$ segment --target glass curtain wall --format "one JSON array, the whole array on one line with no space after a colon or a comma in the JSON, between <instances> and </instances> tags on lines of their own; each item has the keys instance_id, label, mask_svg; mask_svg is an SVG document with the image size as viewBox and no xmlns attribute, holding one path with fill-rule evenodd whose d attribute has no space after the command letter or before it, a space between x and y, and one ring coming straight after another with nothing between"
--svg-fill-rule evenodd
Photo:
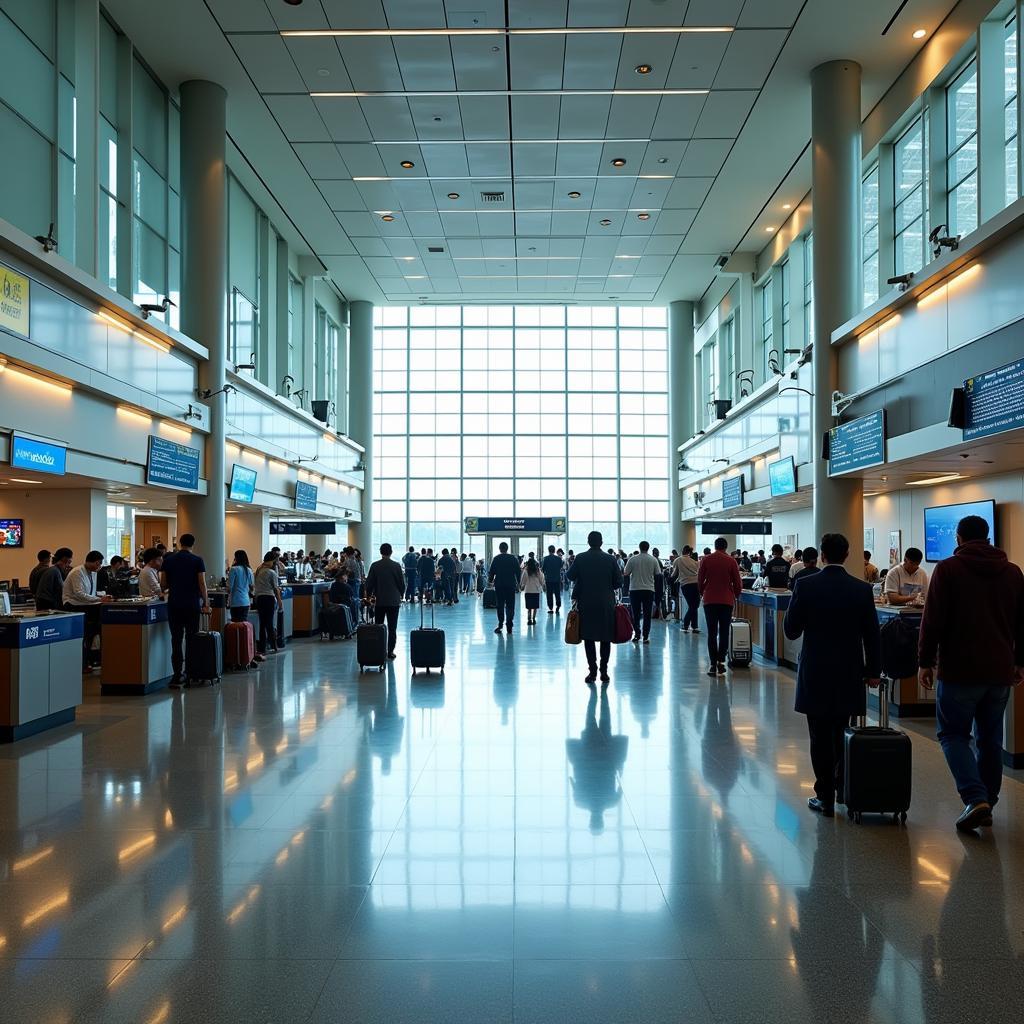
<instances>
[{"instance_id":1,"label":"glass curtain wall","mask_svg":"<svg viewBox=\"0 0 1024 1024\"><path fill-rule=\"evenodd\" d=\"M465 516L568 516L566 546L580 550L591 528L603 531L606 544L632 549L643 538L664 549L669 540L668 478L667 309L644 307L483 306L391 307L374 309L375 546L385 540L397 546L470 548L462 527Z\"/></svg>"}]
</instances>

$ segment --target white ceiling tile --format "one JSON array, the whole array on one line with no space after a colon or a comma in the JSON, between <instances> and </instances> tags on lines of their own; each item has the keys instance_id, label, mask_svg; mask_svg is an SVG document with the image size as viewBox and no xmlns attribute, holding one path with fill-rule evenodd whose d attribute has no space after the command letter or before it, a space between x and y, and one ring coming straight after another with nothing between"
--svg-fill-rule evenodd
<instances>
[{"instance_id":1,"label":"white ceiling tile","mask_svg":"<svg viewBox=\"0 0 1024 1024\"><path fill-rule=\"evenodd\" d=\"M452 145L431 145L425 142L419 147L422 154L427 175L441 177L462 176L470 174L465 147Z\"/></svg>"},{"instance_id":2,"label":"white ceiling tile","mask_svg":"<svg viewBox=\"0 0 1024 1024\"><path fill-rule=\"evenodd\" d=\"M560 211L552 215L552 234L559 236L581 236L586 234L589 217L589 210L585 208L574 212Z\"/></svg>"},{"instance_id":3,"label":"white ceiling tile","mask_svg":"<svg viewBox=\"0 0 1024 1024\"><path fill-rule=\"evenodd\" d=\"M672 183L664 202L664 208L669 209L695 209L699 207L706 197L714 182L713 178L694 178L678 178Z\"/></svg>"},{"instance_id":4,"label":"white ceiling tile","mask_svg":"<svg viewBox=\"0 0 1024 1024\"><path fill-rule=\"evenodd\" d=\"M378 218L374 218L377 232L383 238L407 235L411 235L412 233L404 215L396 215L394 221L390 222L385 222Z\"/></svg>"},{"instance_id":5,"label":"white ceiling tile","mask_svg":"<svg viewBox=\"0 0 1024 1024\"><path fill-rule=\"evenodd\" d=\"M477 217L478 231L480 235L497 236L515 236L514 216L511 212L507 214L490 214ZM466 216L465 220L472 219Z\"/></svg>"},{"instance_id":6,"label":"white ceiling tile","mask_svg":"<svg viewBox=\"0 0 1024 1024\"><path fill-rule=\"evenodd\" d=\"M443 36L421 36L417 37L395 37L393 43L405 89L412 90L453 90L456 85L454 67L448 38Z\"/></svg>"},{"instance_id":7,"label":"white ceiling tile","mask_svg":"<svg viewBox=\"0 0 1024 1024\"><path fill-rule=\"evenodd\" d=\"M330 142L330 136L312 100L306 95L277 95L265 97L266 103L288 140L292 142Z\"/></svg>"},{"instance_id":8,"label":"white ceiling tile","mask_svg":"<svg viewBox=\"0 0 1024 1024\"><path fill-rule=\"evenodd\" d=\"M385 168L386 174L400 181L413 181L423 176L428 172L424 156L419 146L415 144L410 144L406 146L391 146L377 147L378 155ZM402 167L402 162L412 162L413 168Z\"/></svg>"},{"instance_id":9,"label":"white ceiling tile","mask_svg":"<svg viewBox=\"0 0 1024 1024\"><path fill-rule=\"evenodd\" d=\"M466 147L467 160L470 174L482 176L510 176L512 172L511 153L511 146L504 144L499 145L471 145Z\"/></svg>"},{"instance_id":10,"label":"white ceiling tile","mask_svg":"<svg viewBox=\"0 0 1024 1024\"><path fill-rule=\"evenodd\" d=\"M529 145L513 145L513 167L516 175L553 175L555 171L555 164L556 146L552 144L531 144Z\"/></svg>"},{"instance_id":11,"label":"white ceiling tile","mask_svg":"<svg viewBox=\"0 0 1024 1024\"><path fill-rule=\"evenodd\" d=\"M607 96L562 96L560 100L558 138L573 139L601 138L605 135L611 103L611 98Z\"/></svg>"},{"instance_id":12,"label":"white ceiling tile","mask_svg":"<svg viewBox=\"0 0 1024 1024\"><path fill-rule=\"evenodd\" d=\"M657 215L657 221L653 229L655 234L677 235L686 233L692 224L697 212L696 209L664 209Z\"/></svg>"},{"instance_id":13,"label":"white ceiling tile","mask_svg":"<svg viewBox=\"0 0 1024 1024\"><path fill-rule=\"evenodd\" d=\"M370 137L378 141L416 139L416 134L408 101L402 97L368 97L359 99L330 99L321 101L325 104L339 104L354 105L370 131Z\"/></svg>"},{"instance_id":14,"label":"white ceiling tile","mask_svg":"<svg viewBox=\"0 0 1024 1024\"><path fill-rule=\"evenodd\" d=\"M386 17L381 0L362 0L358 3L354 3L350 0L319 0L326 13L330 27L336 29L375 29L388 27Z\"/></svg>"},{"instance_id":15,"label":"white ceiling tile","mask_svg":"<svg viewBox=\"0 0 1024 1024\"><path fill-rule=\"evenodd\" d=\"M758 95L756 91L752 91L711 92L708 96L694 134L698 138L736 138Z\"/></svg>"},{"instance_id":16,"label":"white ceiling tile","mask_svg":"<svg viewBox=\"0 0 1024 1024\"><path fill-rule=\"evenodd\" d=\"M602 176L630 178L635 177L646 151L647 143L630 142L632 143L608 143L604 145L599 172ZM626 161L625 165L620 168L613 166L612 161L620 158Z\"/></svg>"},{"instance_id":17,"label":"white ceiling tile","mask_svg":"<svg viewBox=\"0 0 1024 1024\"><path fill-rule=\"evenodd\" d=\"M389 37L345 37L337 41L353 88L359 91L375 91L402 90L404 86L392 43Z\"/></svg>"},{"instance_id":18,"label":"white ceiling tile","mask_svg":"<svg viewBox=\"0 0 1024 1024\"><path fill-rule=\"evenodd\" d=\"M556 146L556 155L555 172L559 175L594 175L600 172L603 145L600 141L591 143L565 144ZM582 187L577 189L583 191Z\"/></svg>"},{"instance_id":19,"label":"white ceiling tile","mask_svg":"<svg viewBox=\"0 0 1024 1024\"><path fill-rule=\"evenodd\" d=\"M496 89L507 89L506 40L497 36L451 38L451 51L454 64L457 87L461 90Z\"/></svg>"},{"instance_id":20,"label":"white ceiling tile","mask_svg":"<svg viewBox=\"0 0 1024 1024\"><path fill-rule=\"evenodd\" d=\"M583 255L587 258L610 260L616 254L618 241L617 235L609 234L600 236L592 235L584 240Z\"/></svg>"},{"instance_id":21,"label":"white ceiling tile","mask_svg":"<svg viewBox=\"0 0 1024 1024\"><path fill-rule=\"evenodd\" d=\"M630 207L636 209L644 208L651 209L660 209L664 204L669 190L672 184L671 180L663 180L655 181L642 179L636 181L628 201Z\"/></svg>"},{"instance_id":22,"label":"white ceiling tile","mask_svg":"<svg viewBox=\"0 0 1024 1024\"><path fill-rule=\"evenodd\" d=\"M804 4L804 0L774 0L770 3L746 3L738 22L739 28L778 27L789 27L794 24Z\"/></svg>"},{"instance_id":23,"label":"white ceiling tile","mask_svg":"<svg viewBox=\"0 0 1024 1024\"><path fill-rule=\"evenodd\" d=\"M481 255L489 257L511 257L517 254L516 249L516 240L509 238L489 238L482 240L482 244Z\"/></svg>"},{"instance_id":24,"label":"white ceiling tile","mask_svg":"<svg viewBox=\"0 0 1024 1024\"><path fill-rule=\"evenodd\" d=\"M687 5L687 0L631 0L626 24L633 26L649 26L678 25L682 24Z\"/></svg>"},{"instance_id":25,"label":"white ceiling tile","mask_svg":"<svg viewBox=\"0 0 1024 1024\"><path fill-rule=\"evenodd\" d=\"M664 88L676 45L676 36L667 35L624 35L615 82L617 88L629 89L646 88ZM649 74L641 75L635 71L636 66L645 64L651 67Z\"/></svg>"},{"instance_id":26,"label":"white ceiling tile","mask_svg":"<svg viewBox=\"0 0 1024 1024\"><path fill-rule=\"evenodd\" d=\"M508 11L509 25L517 27L546 27L565 24L567 15L567 0L508 0Z\"/></svg>"},{"instance_id":27,"label":"white ceiling tile","mask_svg":"<svg viewBox=\"0 0 1024 1024\"><path fill-rule=\"evenodd\" d=\"M744 5L745 0L690 0L683 23L687 26L735 26ZM763 6L774 0L754 0Z\"/></svg>"},{"instance_id":28,"label":"white ceiling tile","mask_svg":"<svg viewBox=\"0 0 1024 1024\"><path fill-rule=\"evenodd\" d=\"M460 140L464 137L459 100L454 96L442 97L411 97L408 101L413 121L418 137L425 140Z\"/></svg>"},{"instance_id":29,"label":"white ceiling tile","mask_svg":"<svg viewBox=\"0 0 1024 1024\"><path fill-rule=\"evenodd\" d=\"M611 257L590 257L582 259L579 264L579 271L580 276L596 276L605 277L610 272L613 265L613 261Z\"/></svg>"},{"instance_id":30,"label":"white ceiling tile","mask_svg":"<svg viewBox=\"0 0 1024 1024\"><path fill-rule=\"evenodd\" d=\"M339 211L335 215L342 227L355 244L356 237L366 237L377 231L377 226L379 219L367 213Z\"/></svg>"},{"instance_id":31,"label":"white ceiling tile","mask_svg":"<svg viewBox=\"0 0 1024 1024\"><path fill-rule=\"evenodd\" d=\"M388 278L402 277L402 268L396 260L390 257L369 257L365 259L366 266L379 281Z\"/></svg>"},{"instance_id":32,"label":"white ceiling tile","mask_svg":"<svg viewBox=\"0 0 1024 1024\"><path fill-rule=\"evenodd\" d=\"M385 176L385 167L379 156L377 147L360 143L348 144L342 143L337 146L338 150L348 169L353 177L370 176Z\"/></svg>"},{"instance_id":33,"label":"white ceiling tile","mask_svg":"<svg viewBox=\"0 0 1024 1024\"><path fill-rule=\"evenodd\" d=\"M515 217L515 229L517 233L525 233L540 234L549 232L551 228L551 213L517 213Z\"/></svg>"},{"instance_id":34,"label":"white ceiling tile","mask_svg":"<svg viewBox=\"0 0 1024 1024\"><path fill-rule=\"evenodd\" d=\"M668 270L671 264L673 256L669 254L645 255L640 261L633 261L636 265L636 272L641 275L646 275L651 276L656 275L663 276Z\"/></svg>"},{"instance_id":35,"label":"white ceiling tile","mask_svg":"<svg viewBox=\"0 0 1024 1024\"><path fill-rule=\"evenodd\" d=\"M282 38L276 34L243 34L231 36L231 41L239 58L260 92L280 92L303 93L308 91L290 56Z\"/></svg>"},{"instance_id":36,"label":"white ceiling tile","mask_svg":"<svg viewBox=\"0 0 1024 1024\"><path fill-rule=\"evenodd\" d=\"M733 144L733 139L695 139L690 142L680 163L677 173L680 177L716 176L720 171Z\"/></svg>"},{"instance_id":37,"label":"white ceiling tile","mask_svg":"<svg viewBox=\"0 0 1024 1024\"><path fill-rule=\"evenodd\" d=\"M620 233L625 217L624 212L605 212L594 212L589 215L588 226L588 234L606 235L610 237L615 237ZM601 224L601 220L609 220L611 224L605 225Z\"/></svg>"},{"instance_id":38,"label":"white ceiling tile","mask_svg":"<svg viewBox=\"0 0 1024 1024\"><path fill-rule=\"evenodd\" d=\"M726 53L714 82L714 89L760 89L764 84L769 72L785 41L787 34L786 29L774 30L748 30L732 34Z\"/></svg>"},{"instance_id":39,"label":"white ceiling tile","mask_svg":"<svg viewBox=\"0 0 1024 1024\"><path fill-rule=\"evenodd\" d=\"M400 209L432 209L437 208L430 180L408 180L388 182L387 186L395 197L394 201ZM377 206L373 208L385 208L382 206Z\"/></svg>"},{"instance_id":40,"label":"white ceiling tile","mask_svg":"<svg viewBox=\"0 0 1024 1024\"><path fill-rule=\"evenodd\" d=\"M331 209L335 211L366 211L367 209L382 208L376 205L368 206L361 190L358 186L350 181L322 180L316 183Z\"/></svg>"},{"instance_id":41,"label":"white ceiling tile","mask_svg":"<svg viewBox=\"0 0 1024 1024\"><path fill-rule=\"evenodd\" d=\"M619 26L625 24L630 0L569 0L568 7L567 24L574 27Z\"/></svg>"},{"instance_id":42,"label":"white ceiling tile","mask_svg":"<svg viewBox=\"0 0 1024 1024\"><path fill-rule=\"evenodd\" d=\"M614 97L610 109L607 130L607 138L645 138L651 135L659 107L659 96L629 96L619 95Z\"/></svg>"},{"instance_id":43,"label":"white ceiling tile","mask_svg":"<svg viewBox=\"0 0 1024 1024\"><path fill-rule=\"evenodd\" d=\"M448 246L450 253L453 258L459 258L480 257L484 254L482 241L478 238L454 238L449 241Z\"/></svg>"},{"instance_id":44,"label":"white ceiling tile","mask_svg":"<svg viewBox=\"0 0 1024 1024\"><path fill-rule=\"evenodd\" d=\"M284 40L292 59L300 73L307 89L311 91L345 91L353 88L335 39L316 37L291 37Z\"/></svg>"},{"instance_id":45,"label":"white ceiling tile","mask_svg":"<svg viewBox=\"0 0 1024 1024\"><path fill-rule=\"evenodd\" d=\"M515 189L515 207L517 211L542 210L552 210L554 187L554 181L530 181L528 182L517 182Z\"/></svg>"},{"instance_id":46,"label":"white ceiling tile","mask_svg":"<svg viewBox=\"0 0 1024 1024\"><path fill-rule=\"evenodd\" d=\"M409 263L410 267L420 265L418 242L410 238L389 238L384 240L386 246L390 254L397 259L404 257L416 257L415 261Z\"/></svg>"},{"instance_id":47,"label":"white ceiling tile","mask_svg":"<svg viewBox=\"0 0 1024 1024\"><path fill-rule=\"evenodd\" d=\"M674 175L677 170L689 143L682 141L654 141L648 144L638 173L649 175Z\"/></svg>"},{"instance_id":48,"label":"white ceiling tile","mask_svg":"<svg viewBox=\"0 0 1024 1024\"><path fill-rule=\"evenodd\" d=\"M685 235L655 234L648 239L643 254L656 255L676 255Z\"/></svg>"},{"instance_id":49,"label":"white ceiling tile","mask_svg":"<svg viewBox=\"0 0 1024 1024\"><path fill-rule=\"evenodd\" d=\"M509 48L512 89L562 89L562 74L566 36L509 36Z\"/></svg>"},{"instance_id":50,"label":"white ceiling tile","mask_svg":"<svg viewBox=\"0 0 1024 1024\"><path fill-rule=\"evenodd\" d=\"M627 207L635 185L635 179L623 177L607 177L598 179L595 185L594 192L593 206L597 209L616 209L623 210Z\"/></svg>"},{"instance_id":51,"label":"white ceiling tile","mask_svg":"<svg viewBox=\"0 0 1024 1024\"><path fill-rule=\"evenodd\" d=\"M565 55L562 87L569 89L608 89L613 86L620 53L622 36L608 34L604 35L572 35L565 38Z\"/></svg>"},{"instance_id":52,"label":"white ceiling tile","mask_svg":"<svg viewBox=\"0 0 1024 1024\"><path fill-rule=\"evenodd\" d=\"M361 142L371 140L374 136L364 117L359 101L345 98L318 98L313 101L334 142Z\"/></svg>"},{"instance_id":53,"label":"white ceiling tile","mask_svg":"<svg viewBox=\"0 0 1024 1024\"><path fill-rule=\"evenodd\" d=\"M429 28L444 25L445 13L443 0L384 0L383 6L389 25L393 28Z\"/></svg>"},{"instance_id":54,"label":"white ceiling tile","mask_svg":"<svg viewBox=\"0 0 1024 1024\"><path fill-rule=\"evenodd\" d=\"M376 211L381 210L397 210L408 208L402 201L397 189L393 188L391 184L386 182L361 182L353 184L361 201L356 206L335 206L334 209L351 209ZM341 192L338 198L342 198L347 193Z\"/></svg>"},{"instance_id":55,"label":"white ceiling tile","mask_svg":"<svg viewBox=\"0 0 1024 1024\"><path fill-rule=\"evenodd\" d=\"M375 235L371 236L364 236L352 237L352 241L358 253L363 257L376 256L386 256L390 254L389 242Z\"/></svg>"},{"instance_id":56,"label":"white ceiling tile","mask_svg":"<svg viewBox=\"0 0 1024 1024\"><path fill-rule=\"evenodd\" d=\"M350 178L351 176L335 145L329 143L296 143L293 147L296 154L309 174L313 178Z\"/></svg>"},{"instance_id":57,"label":"white ceiling tile","mask_svg":"<svg viewBox=\"0 0 1024 1024\"><path fill-rule=\"evenodd\" d=\"M553 237L549 239L549 246L548 255L553 256L570 256L578 259L582 257L584 240L582 236L577 237Z\"/></svg>"},{"instance_id":58,"label":"white ceiling tile","mask_svg":"<svg viewBox=\"0 0 1024 1024\"><path fill-rule=\"evenodd\" d=\"M275 32L276 25L264 3L255 3L250 0L209 0L209 6L223 32Z\"/></svg>"},{"instance_id":59,"label":"white ceiling tile","mask_svg":"<svg viewBox=\"0 0 1024 1024\"><path fill-rule=\"evenodd\" d=\"M405 214L404 218L412 235L419 237L427 235L438 235L443 233L440 215L434 213Z\"/></svg>"},{"instance_id":60,"label":"white ceiling tile","mask_svg":"<svg viewBox=\"0 0 1024 1024\"><path fill-rule=\"evenodd\" d=\"M704 95L669 95L661 98L651 137L655 139L684 140L692 137L706 99Z\"/></svg>"},{"instance_id":61,"label":"white ceiling tile","mask_svg":"<svg viewBox=\"0 0 1024 1024\"><path fill-rule=\"evenodd\" d=\"M553 139L557 137L558 126L559 96L516 96L511 98L513 137L517 139Z\"/></svg>"},{"instance_id":62,"label":"white ceiling tile","mask_svg":"<svg viewBox=\"0 0 1024 1024\"><path fill-rule=\"evenodd\" d=\"M481 139L492 140L509 138L509 122L508 99L503 96L462 96L459 100L459 104L464 135L466 139Z\"/></svg>"},{"instance_id":63,"label":"white ceiling tile","mask_svg":"<svg viewBox=\"0 0 1024 1024\"><path fill-rule=\"evenodd\" d=\"M656 277L644 276L635 276L629 283L628 291L631 293L642 293L651 295L657 290L661 283L661 276Z\"/></svg>"},{"instance_id":64,"label":"white ceiling tile","mask_svg":"<svg viewBox=\"0 0 1024 1024\"><path fill-rule=\"evenodd\" d=\"M683 34L679 36L666 84L668 88L705 89L710 88L729 44L730 34L705 34Z\"/></svg>"}]
</instances>

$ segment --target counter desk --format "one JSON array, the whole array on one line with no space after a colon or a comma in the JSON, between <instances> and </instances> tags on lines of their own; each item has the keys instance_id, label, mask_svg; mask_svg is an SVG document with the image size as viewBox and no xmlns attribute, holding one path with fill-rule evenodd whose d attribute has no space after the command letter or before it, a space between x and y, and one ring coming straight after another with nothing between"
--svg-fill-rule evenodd
<instances>
[{"instance_id":1,"label":"counter desk","mask_svg":"<svg viewBox=\"0 0 1024 1024\"><path fill-rule=\"evenodd\" d=\"M162 600L126 600L107 602L100 610L101 644L101 695L129 694L143 695L167 686L172 676L170 637L167 604Z\"/></svg>"},{"instance_id":2,"label":"counter desk","mask_svg":"<svg viewBox=\"0 0 1024 1024\"><path fill-rule=\"evenodd\" d=\"M736 612L737 617L749 622L753 652L770 662L795 669L802 641L787 639L783 627L785 617L792 595L788 590L767 589L758 591L745 589L740 596Z\"/></svg>"},{"instance_id":3,"label":"counter desk","mask_svg":"<svg viewBox=\"0 0 1024 1024\"><path fill-rule=\"evenodd\" d=\"M897 718L908 718L912 717L935 718L935 700L934 693L921 687L916 674L890 682L890 716ZM914 628L915 632L919 632L922 615L921 607L876 605L876 610L880 626L884 626L886 622L898 617ZM879 710L879 691L869 691L868 704L875 711Z\"/></svg>"},{"instance_id":4,"label":"counter desk","mask_svg":"<svg viewBox=\"0 0 1024 1024\"><path fill-rule=\"evenodd\" d=\"M208 594L211 611L210 630L222 632L231 620L227 605L227 590L211 590ZM293 590L291 585L280 587L284 607L278 612L277 628L279 639L285 641L293 637ZM255 638L259 637L259 619L255 604L250 607L248 619L253 626Z\"/></svg>"},{"instance_id":5,"label":"counter desk","mask_svg":"<svg viewBox=\"0 0 1024 1024\"><path fill-rule=\"evenodd\" d=\"M330 589L331 580L307 582L295 582L288 588L293 594L291 602L293 610L292 636L299 637L313 636L319 632L319 612L324 599L323 595ZM287 609L289 603L286 599L285 604Z\"/></svg>"},{"instance_id":6,"label":"counter desk","mask_svg":"<svg viewBox=\"0 0 1024 1024\"><path fill-rule=\"evenodd\" d=\"M76 707L83 701L82 648L84 632L84 615L80 613L28 611L0 618L0 742L12 742L74 720Z\"/></svg>"}]
</instances>

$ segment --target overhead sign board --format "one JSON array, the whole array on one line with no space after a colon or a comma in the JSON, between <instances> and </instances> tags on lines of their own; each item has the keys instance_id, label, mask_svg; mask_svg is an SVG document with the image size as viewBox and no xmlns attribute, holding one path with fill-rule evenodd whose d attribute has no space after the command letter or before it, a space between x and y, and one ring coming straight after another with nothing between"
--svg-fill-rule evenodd
<instances>
[{"instance_id":1,"label":"overhead sign board","mask_svg":"<svg viewBox=\"0 0 1024 1024\"><path fill-rule=\"evenodd\" d=\"M317 511L318 488L316 486L299 480L296 484L295 499L295 507L298 510L311 511Z\"/></svg>"},{"instance_id":2,"label":"overhead sign board","mask_svg":"<svg viewBox=\"0 0 1024 1024\"><path fill-rule=\"evenodd\" d=\"M11 454L10 463L13 468L31 470L41 473L62 476L66 474L66 465L67 447L61 444L39 438L31 437L14 432L11 439Z\"/></svg>"},{"instance_id":3,"label":"overhead sign board","mask_svg":"<svg viewBox=\"0 0 1024 1024\"><path fill-rule=\"evenodd\" d=\"M269 526L270 535L334 535L336 531L336 521L302 521L271 520Z\"/></svg>"},{"instance_id":4,"label":"overhead sign board","mask_svg":"<svg viewBox=\"0 0 1024 1024\"><path fill-rule=\"evenodd\" d=\"M146 479L147 483L167 486L182 490L198 491L200 454L198 449L154 435L150 435Z\"/></svg>"},{"instance_id":5,"label":"overhead sign board","mask_svg":"<svg viewBox=\"0 0 1024 1024\"><path fill-rule=\"evenodd\" d=\"M885 460L885 411L881 409L833 428L829 432L828 476L835 476L884 464Z\"/></svg>"},{"instance_id":6,"label":"overhead sign board","mask_svg":"<svg viewBox=\"0 0 1024 1024\"><path fill-rule=\"evenodd\" d=\"M466 534L507 533L562 534L567 531L567 520L565 516L553 517L503 518L499 517L465 517L464 527Z\"/></svg>"},{"instance_id":7,"label":"overhead sign board","mask_svg":"<svg viewBox=\"0 0 1024 1024\"><path fill-rule=\"evenodd\" d=\"M772 535L772 522L759 520L753 521L729 520L702 520L700 531L702 535L745 535L768 536Z\"/></svg>"},{"instance_id":8,"label":"overhead sign board","mask_svg":"<svg viewBox=\"0 0 1024 1024\"><path fill-rule=\"evenodd\" d=\"M16 272L6 265L0 264L0 326L25 337L30 337L30 278Z\"/></svg>"},{"instance_id":9,"label":"overhead sign board","mask_svg":"<svg viewBox=\"0 0 1024 1024\"><path fill-rule=\"evenodd\" d=\"M1024 427L1024 357L976 377L968 378L964 381L964 418L963 437L965 441Z\"/></svg>"},{"instance_id":10,"label":"overhead sign board","mask_svg":"<svg viewBox=\"0 0 1024 1024\"><path fill-rule=\"evenodd\" d=\"M742 474L723 479L722 488L722 496L723 508L730 508L737 507L743 504L744 494L744 478Z\"/></svg>"}]
</instances>

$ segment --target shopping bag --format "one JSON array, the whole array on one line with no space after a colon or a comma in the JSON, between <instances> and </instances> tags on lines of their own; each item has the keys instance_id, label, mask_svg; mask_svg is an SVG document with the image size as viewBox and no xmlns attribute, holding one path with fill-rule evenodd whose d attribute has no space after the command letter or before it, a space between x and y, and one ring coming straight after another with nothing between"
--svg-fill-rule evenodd
<instances>
[{"instance_id":1,"label":"shopping bag","mask_svg":"<svg viewBox=\"0 0 1024 1024\"><path fill-rule=\"evenodd\" d=\"M580 631L580 622L578 610L574 607L568 613L565 624L565 643L572 645L577 645L581 642Z\"/></svg>"},{"instance_id":2,"label":"shopping bag","mask_svg":"<svg viewBox=\"0 0 1024 1024\"><path fill-rule=\"evenodd\" d=\"M615 608L615 618L614 643L619 644L630 642L634 634L634 629L632 619L628 608L622 604L618 604Z\"/></svg>"}]
</instances>

